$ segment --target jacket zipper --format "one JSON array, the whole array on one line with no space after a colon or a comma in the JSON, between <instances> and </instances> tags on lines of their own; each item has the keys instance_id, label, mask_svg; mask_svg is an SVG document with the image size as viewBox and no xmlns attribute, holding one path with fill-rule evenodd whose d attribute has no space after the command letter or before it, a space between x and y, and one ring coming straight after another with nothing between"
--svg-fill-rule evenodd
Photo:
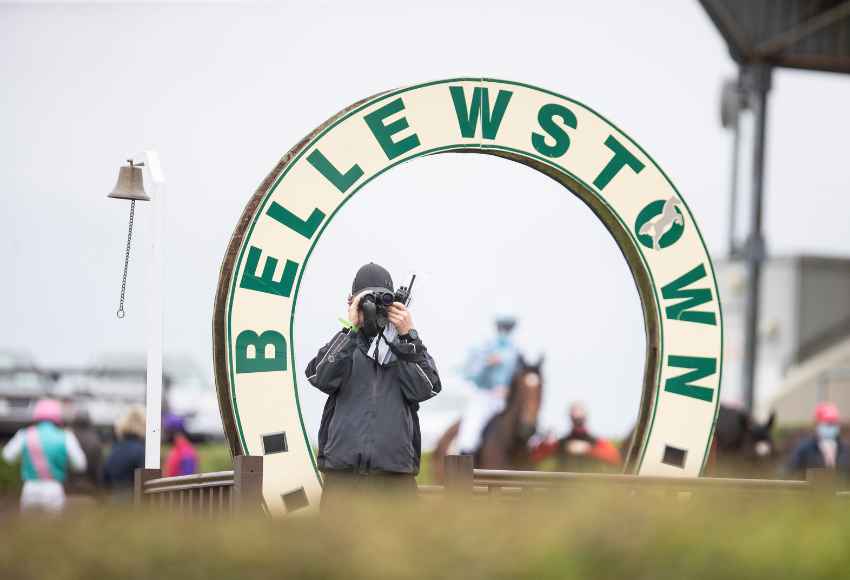
<instances>
[{"instance_id":1,"label":"jacket zipper","mask_svg":"<svg viewBox=\"0 0 850 580\"><path fill-rule=\"evenodd\" d=\"M374 437L373 433L375 425L376 419L377 393L377 385L379 377L379 368L377 365L374 369L375 373L371 383L371 403L369 412L370 414L370 422L368 431L369 435L367 465L367 472L371 470L371 461L374 454Z\"/></svg>"}]
</instances>

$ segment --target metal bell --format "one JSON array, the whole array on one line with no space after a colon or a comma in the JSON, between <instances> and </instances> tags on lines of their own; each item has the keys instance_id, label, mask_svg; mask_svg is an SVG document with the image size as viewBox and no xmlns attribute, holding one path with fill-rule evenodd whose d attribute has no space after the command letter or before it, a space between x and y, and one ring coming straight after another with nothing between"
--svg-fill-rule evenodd
<instances>
[{"instance_id":1,"label":"metal bell","mask_svg":"<svg viewBox=\"0 0 850 580\"><path fill-rule=\"evenodd\" d=\"M137 165L128 160L130 165L120 167L118 179L113 191L108 196L109 198L122 199L134 201L150 201L151 198L147 195L144 189L142 169L140 165Z\"/></svg>"}]
</instances>

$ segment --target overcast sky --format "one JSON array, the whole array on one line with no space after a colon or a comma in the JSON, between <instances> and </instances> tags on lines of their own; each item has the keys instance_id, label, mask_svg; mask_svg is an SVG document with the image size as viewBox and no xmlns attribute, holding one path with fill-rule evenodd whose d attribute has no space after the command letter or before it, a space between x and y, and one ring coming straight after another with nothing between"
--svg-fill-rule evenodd
<instances>
[{"instance_id":1,"label":"overcast sky","mask_svg":"<svg viewBox=\"0 0 850 580\"><path fill-rule=\"evenodd\" d=\"M349 103L388 88L462 75L482 75L522 81L568 95L595 108L639 142L667 172L689 204L713 254L725 254L730 140L718 123L718 96L721 80L736 71L720 37L696 1L671 2L322 2L192 5L1 5L0 12L0 259L7 265L0 289L0 348L27 351L44 364L84 364L104 353L143 352L148 209L140 206L124 321L115 320L128 213L126 203L105 198L125 157L150 146L159 148L167 181L165 347L168 353L190 356L211 377L211 315L218 271L226 245L246 200L282 155L312 129ZM345 206L314 252L303 283L296 320L296 359L300 368L335 330L352 277L359 264L372 260L385 264L398 279L412 271L422 273L414 317L447 382L471 345L490 335L492 313L511 309L521 318L518 339L529 354L547 353L544 426L562 425L566 403L577 398L589 402L592 424L608 435L625 433L636 416L645 344L638 296L624 260L604 228L580 202L554 182L521 165L486 156L442 154L399 167L373 183ZM771 252L850 254L848 149L850 76L781 71L775 75L770 107L765 226ZM314 431L324 396L305 394L308 423ZM475 215L485 200L488 212Z\"/></svg>"}]
</instances>

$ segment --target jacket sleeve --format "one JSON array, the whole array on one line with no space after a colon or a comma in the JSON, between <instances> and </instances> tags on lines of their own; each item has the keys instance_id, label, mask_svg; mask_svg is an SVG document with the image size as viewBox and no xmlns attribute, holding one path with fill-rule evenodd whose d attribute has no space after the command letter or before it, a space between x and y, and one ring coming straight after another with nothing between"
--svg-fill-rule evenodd
<instances>
[{"instance_id":1,"label":"jacket sleeve","mask_svg":"<svg viewBox=\"0 0 850 580\"><path fill-rule=\"evenodd\" d=\"M85 472L87 465L87 459L82 449L76 436L69 430L65 430L65 444L69 462L72 469L77 472Z\"/></svg>"},{"instance_id":2,"label":"jacket sleeve","mask_svg":"<svg viewBox=\"0 0 850 580\"><path fill-rule=\"evenodd\" d=\"M798 476L802 474L806 466L807 445L808 441L804 440L793 451L782 469L782 476L786 478Z\"/></svg>"},{"instance_id":3,"label":"jacket sleeve","mask_svg":"<svg viewBox=\"0 0 850 580\"><path fill-rule=\"evenodd\" d=\"M11 463L18 459L22 452L24 440L23 429L17 431L11 440L6 445L3 449L2 454L3 460L8 463Z\"/></svg>"},{"instance_id":4,"label":"jacket sleeve","mask_svg":"<svg viewBox=\"0 0 850 580\"><path fill-rule=\"evenodd\" d=\"M417 340L410 343L401 343L396 340L393 344L395 353L399 360L399 373L402 392L406 400L418 403L429 399L441 392L441 384L438 372L434 361L421 340Z\"/></svg>"},{"instance_id":5,"label":"jacket sleeve","mask_svg":"<svg viewBox=\"0 0 850 580\"><path fill-rule=\"evenodd\" d=\"M324 393L331 394L338 390L348 379L351 373L353 355L357 348L357 338L355 333L348 331L341 331L335 335L330 342L320 349L316 357L308 363L305 373L309 382Z\"/></svg>"}]
</instances>

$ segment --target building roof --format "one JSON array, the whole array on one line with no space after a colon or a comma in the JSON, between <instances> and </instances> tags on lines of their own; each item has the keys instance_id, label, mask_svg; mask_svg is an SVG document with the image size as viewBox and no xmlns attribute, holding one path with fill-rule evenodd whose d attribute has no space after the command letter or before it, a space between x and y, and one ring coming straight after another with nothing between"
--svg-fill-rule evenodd
<instances>
[{"instance_id":1,"label":"building roof","mask_svg":"<svg viewBox=\"0 0 850 580\"><path fill-rule=\"evenodd\" d=\"M850 256L835 254L827 254L781 253L777 254L769 253L765 259L765 263L778 264L786 264L812 266L850 268ZM745 261L739 257L731 257L724 255L712 256L712 262L716 265L739 264L745 264Z\"/></svg>"},{"instance_id":2,"label":"building roof","mask_svg":"<svg viewBox=\"0 0 850 580\"><path fill-rule=\"evenodd\" d=\"M732 58L740 64L764 63L782 67L843 73L850 73L850 0L699 0L728 45Z\"/></svg>"}]
</instances>

